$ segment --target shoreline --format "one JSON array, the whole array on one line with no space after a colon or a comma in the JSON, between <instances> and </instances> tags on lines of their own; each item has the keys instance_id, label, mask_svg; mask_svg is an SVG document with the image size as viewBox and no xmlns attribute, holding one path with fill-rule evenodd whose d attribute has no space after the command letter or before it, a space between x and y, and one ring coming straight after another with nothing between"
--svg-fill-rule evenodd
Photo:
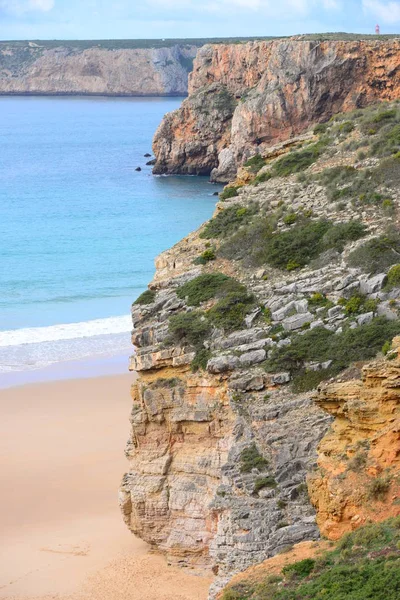
<instances>
[{"instance_id":1,"label":"shoreline","mask_svg":"<svg viewBox=\"0 0 400 600\"><path fill-rule=\"evenodd\" d=\"M37 385L49 383L75 380L75 381L107 377L129 375L129 359L134 350L133 346L129 353L103 356L94 356L88 358L57 362L37 369L5 372L0 373L0 393L4 390L24 387L30 385Z\"/></svg>"},{"instance_id":2,"label":"shoreline","mask_svg":"<svg viewBox=\"0 0 400 600\"><path fill-rule=\"evenodd\" d=\"M0 390L2 414L0 441L0 465L3 477L3 492L0 498L2 541L0 552L0 599L5 600L176 600L206 600L211 578L196 576L168 565L162 556L149 552L149 547L130 533L123 522L117 502L118 485L128 465L124 456L124 444L128 436L130 407L129 386L134 380L135 374L38 383Z\"/></svg>"}]
</instances>

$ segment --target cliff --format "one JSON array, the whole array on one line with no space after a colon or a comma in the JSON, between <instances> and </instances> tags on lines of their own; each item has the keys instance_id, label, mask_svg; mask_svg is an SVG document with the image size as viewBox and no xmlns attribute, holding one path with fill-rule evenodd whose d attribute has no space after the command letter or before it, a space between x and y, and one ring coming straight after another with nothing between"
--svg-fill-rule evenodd
<instances>
[{"instance_id":1,"label":"cliff","mask_svg":"<svg viewBox=\"0 0 400 600\"><path fill-rule=\"evenodd\" d=\"M155 135L153 147L157 160L154 173L211 174L212 180L226 182L235 176L238 166L255 153L263 153L271 146L303 132L314 123L327 121L336 113L364 107L380 100L394 100L400 96L400 39L382 40L321 41L294 38L289 40L262 41L238 45L207 45L199 50L189 82L189 96L180 109L166 116Z\"/></svg>"},{"instance_id":2,"label":"cliff","mask_svg":"<svg viewBox=\"0 0 400 600\"><path fill-rule=\"evenodd\" d=\"M209 595L213 597L233 575L300 542L317 540L325 527L331 537L363 524L375 513L379 519L397 513L394 483L379 491L379 478L397 464L396 401L397 362L391 360L390 341L400 333L400 239L398 234L400 165L400 111L398 102L337 115L329 122L253 157L242 167L239 180L224 189L212 220L157 258L155 279L132 306L134 354L130 365L140 376L132 391L131 435L126 452L130 464L119 491L122 511L129 529L166 554L169 560L191 568L211 569L217 577ZM361 368L384 349L389 354L382 367L366 367L362 383ZM377 485L377 503L360 503L365 485ZM360 447L367 453L357 480L351 467ZM315 401L317 386L336 377L333 384ZM358 380L345 389L339 381ZM362 444L369 439L368 453Z\"/></svg>"},{"instance_id":3,"label":"cliff","mask_svg":"<svg viewBox=\"0 0 400 600\"><path fill-rule=\"evenodd\" d=\"M400 361L399 356L400 338L395 338L388 360L382 360L366 365L362 370L361 379L324 384L318 395L317 403L335 418L332 429L319 446L318 470L309 480L310 497L317 509L319 527L322 534L331 539L340 539L343 534L369 522L378 521L400 514L400 488L399 484L400 464Z\"/></svg>"},{"instance_id":4,"label":"cliff","mask_svg":"<svg viewBox=\"0 0 400 600\"><path fill-rule=\"evenodd\" d=\"M182 96L187 94L188 86L188 75L198 48L195 44L178 44L174 46L156 47L121 47L117 40L115 49L112 44L104 45L93 42L91 46L77 42L60 42L56 45L44 42L0 42L0 94L73 95L79 94L121 96Z\"/></svg>"}]
</instances>

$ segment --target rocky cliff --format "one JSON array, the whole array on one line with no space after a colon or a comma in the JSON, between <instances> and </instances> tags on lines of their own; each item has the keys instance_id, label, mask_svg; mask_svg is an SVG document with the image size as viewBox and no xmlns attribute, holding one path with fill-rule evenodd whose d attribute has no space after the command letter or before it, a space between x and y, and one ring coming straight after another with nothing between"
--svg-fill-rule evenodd
<instances>
[{"instance_id":1,"label":"rocky cliff","mask_svg":"<svg viewBox=\"0 0 400 600\"><path fill-rule=\"evenodd\" d=\"M198 53L190 79L189 90L190 95L179 110L166 115L154 138L154 152L157 158L154 173L210 174L213 180L227 182L233 178L239 165L256 152L263 153L272 145L305 131L312 123L328 121L335 113L361 108L379 100L394 100L400 96L400 39L381 41L316 41L300 39L292 39L234 45L204 46Z\"/></svg>"},{"instance_id":2,"label":"rocky cliff","mask_svg":"<svg viewBox=\"0 0 400 600\"><path fill-rule=\"evenodd\" d=\"M93 42L92 46L86 47L72 42L56 45L43 42L1 42L0 47L0 94L22 94L73 95L77 94L123 96L182 96L187 94L188 86L188 73L198 49L196 45L186 44L154 48L139 48L102 46Z\"/></svg>"},{"instance_id":3,"label":"rocky cliff","mask_svg":"<svg viewBox=\"0 0 400 600\"><path fill-rule=\"evenodd\" d=\"M398 102L336 115L331 121L251 158L240 171L240 178L224 189L212 220L157 258L155 279L132 306L134 354L130 365L140 376L132 391L131 435L126 452L130 464L120 489L121 506L127 527L167 555L168 559L191 568L211 569L217 577L210 593L212 598L231 576L298 543L318 539L321 529L333 538L375 516L398 514L393 477L398 454L397 411L397 361L392 362L391 340L400 333L400 240L398 229L400 198L400 110ZM389 359L361 370L363 366L383 350ZM325 380L333 381L316 399L316 389ZM376 493L376 503L363 489Z\"/></svg>"}]
</instances>

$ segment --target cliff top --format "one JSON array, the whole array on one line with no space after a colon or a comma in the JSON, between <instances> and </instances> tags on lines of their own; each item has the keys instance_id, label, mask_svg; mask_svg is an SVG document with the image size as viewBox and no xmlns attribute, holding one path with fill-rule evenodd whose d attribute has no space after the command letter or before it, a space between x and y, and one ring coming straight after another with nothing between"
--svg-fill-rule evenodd
<instances>
[{"instance_id":1,"label":"cliff top","mask_svg":"<svg viewBox=\"0 0 400 600\"><path fill-rule=\"evenodd\" d=\"M27 45L36 46L47 49L53 49L59 47L66 47L83 50L95 47L109 50L132 49L152 49L170 47L177 45L192 46L200 47L207 44L237 44L255 41L267 41L277 39L285 39L285 36L256 36L252 37L239 37L193 38L139 39L82 40L6 40L0 41L0 50L5 47L12 46L16 48L23 48ZM304 34L291 37L291 39L301 41L308 40L327 41L381 40L385 40L398 38L400 34L384 35L379 36L366 34L337 32L338 33L326 33Z\"/></svg>"}]
</instances>

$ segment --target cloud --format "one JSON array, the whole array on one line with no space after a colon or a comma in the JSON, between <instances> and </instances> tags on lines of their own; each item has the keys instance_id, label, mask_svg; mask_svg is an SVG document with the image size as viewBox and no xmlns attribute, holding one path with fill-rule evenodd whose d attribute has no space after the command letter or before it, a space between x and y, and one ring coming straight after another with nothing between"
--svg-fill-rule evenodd
<instances>
[{"instance_id":1,"label":"cloud","mask_svg":"<svg viewBox=\"0 0 400 600\"><path fill-rule=\"evenodd\" d=\"M363 9L365 13L373 15L383 22L389 24L393 24L400 23L400 2L393 0L387 2L380 0L363 0Z\"/></svg>"},{"instance_id":2,"label":"cloud","mask_svg":"<svg viewBox=\"0 0 400 600\"><path fill-rule=\"evenodd\" d=\"M54 0L0 0L0 10L11 15L22 15L26 13L33 12L47 12L51 10L54 6Z\"/></svg>"}]
</instances>

